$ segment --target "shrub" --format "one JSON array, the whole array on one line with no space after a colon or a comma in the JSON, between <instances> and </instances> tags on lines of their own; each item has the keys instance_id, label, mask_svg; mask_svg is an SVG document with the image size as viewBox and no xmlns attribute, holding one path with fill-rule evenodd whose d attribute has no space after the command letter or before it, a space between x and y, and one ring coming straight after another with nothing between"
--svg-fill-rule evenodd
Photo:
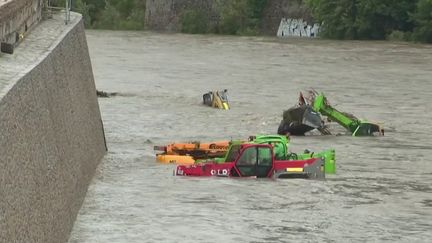
<instances>
[{"instance_id":1,"label":"shrub","mask_svg":"<svg viewBox=\"0 0 432 243\"><path fill-rule=\"evenodd\" d=\"M396 41L405 41L406 39L406 34L404 32L400 31L393 31L392 33L387 36L387 40Z\"/></svg>"},{"instance_id":2,"label":"shrub","mask_svg":"<svg viewBox=\"0 0 432 243\"><path fill-rule=\"evenodd\" d=\"M203 34L208 32L209 28L209 19L207 15L203 12L198 10L187 10L182 14L181 19L181 32L185 33L196 34Z\"/></svg>"},{"instance_id":3,"label":"shrub","mask_svg":"<svg viewBox=\"0 0 432 243\"><path fill-rule=\"evenodd\" d=\"M220 4L221 20L219 24L219 30L221 34L228 34L233 35L237 34L242 35L246 34L249 35L253 34L257 34L262 20L262 16L264 9L267 5L267 0L229 0L225 1L221 1Z\"/></svg>"}]
</instances>

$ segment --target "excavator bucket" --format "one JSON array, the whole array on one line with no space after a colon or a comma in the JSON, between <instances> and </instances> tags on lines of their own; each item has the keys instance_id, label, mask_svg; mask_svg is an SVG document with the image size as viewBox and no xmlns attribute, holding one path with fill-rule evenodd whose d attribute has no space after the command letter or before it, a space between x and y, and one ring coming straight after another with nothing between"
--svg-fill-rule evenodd
<instances>
[{"instance_id":1,"label":"excavator bucket","mask_svg":"<svg viewBox=\"0 0 432 243\"><path fill-rule=\"evenodd\" d=\"M222 91L211 91L203 95L203 104L216 108L227 110L231 109L230 108L227 96L227 91L226 89Z\"/></svg>"},{"instance_id":2,"label":"excavator bucket","mask_svg":"<svg viewBox=\"0 0 432 243\"><path fill-rule=\"evenodd\" d=\"M323 127L323 122L319 113L315 112L310 105L302 105L293 107L283 112L283 119L280 124L278 130L278 135L285 135L288 133L291 135L305 135L305 133L314 129L318 129Z\"/></svg>"},{"instance_id":3,"label":"excavator bucket","mask_svg":"<svg viewBox=\"0 0 432 243\"><path fill-rule=\"evenodd\" d=\"M352 136L363 136L384 135L384 129L382 129L380 125L374 123L366 122L361 121L353 133Z\"/></svg>"}]
</instances>

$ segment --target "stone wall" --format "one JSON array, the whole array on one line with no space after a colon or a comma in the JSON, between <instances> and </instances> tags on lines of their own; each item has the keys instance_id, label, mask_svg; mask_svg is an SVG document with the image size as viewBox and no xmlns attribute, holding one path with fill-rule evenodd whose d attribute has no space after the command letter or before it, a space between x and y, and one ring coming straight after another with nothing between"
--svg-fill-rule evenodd
<instances>
[{"instance_id":1,"label":"stone wall","mask_svg":"<svg viewBox=\"0 0 432 243\"><path fill-rule=\"evenodd\" d=\"M2 46L1 50L4 52L12 53L14 48L19 41L21 41L29 30L33 27L41 20L42 16L42 0L0 0L0 42Z\"/></svg>"},{"instance_id":2,"label":"stone wall","mask_svg":"<svg viewBox=\"0 0 432 243\"><path fill-rule=\"evenodd\" d=\"M176 32L181 30L181 16L184 11L191 9L198 10L202 12L207 13L210 17L210 19L217 19L217 13L215 9L215 0L146 0L146 4L145 23L147 28L151 30L164 31L172 31Z\"/></svg>"},{"instance_id":3,"label":"stone wall","mask_svg":"<svg viewBox=\"0 0 432 243\"><path fill-rule=\"evenodd\" d=\"M216 1L214 0L146 0L146 20L145 22L148 29L162 31L181 31L180 18L183 11L187 9L196 9L208 14L212 22L218 22L220 14L217 12ZM261 32L267 35L276 35L282 18L302 19L308 22L312 20L310 12L303 4L303 0L268 0L268 4L263 13L263 18Z\"/></svg>"},{"instance_id":4,"label":"stone wall","mask_svg":"<svg viewBox=\"0 0 432 243\"><path fill-rule=\"evenodd\" d=\"M279 27L277 34L278 37L302 37L313 38L318 36L320 29L320 25L317 23L308 23L302 19L290 19L282 18Z\"/></svg>"},{"instance_id":5,"label":"stone wall","mask_svg":"<svg viewBox=\"0 0 432 243\"><path fill-rule=\"evenodd\" d=\"M278 31L282 18L289 19L301 19L307 22L313 22L310 11L303 3L303 0L268 0L268 5L264 11L263 15L262 28L262 33L269 35L276 35Z\"/></svg>"},{"instance_id":6,"label":"stone wall","mask_svg":"<svg viewBox=\"0 0 432 243\"><path fill-rule=\"evenodd\" d=\"M67 242L75 220L97 166L106 152L105 141L92 70L84 30L83 22L80 15L73 14L74 20L66 27L62 19L54 19L40 23L16 50L15 54L0 57L0 242ZM45 47L41 48L56 31L55 27L63 32ZM29 60L36 60L28 65L23 64ZM45 51L36 55L38 48Z\"/></svg>"}]
</instances>

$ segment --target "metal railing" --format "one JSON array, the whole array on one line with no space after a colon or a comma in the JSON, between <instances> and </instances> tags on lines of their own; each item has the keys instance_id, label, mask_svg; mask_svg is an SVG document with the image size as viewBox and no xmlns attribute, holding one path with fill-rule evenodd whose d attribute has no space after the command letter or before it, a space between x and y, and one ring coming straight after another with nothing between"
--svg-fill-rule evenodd
<instances>
[{"instance_id":1,"label":"metal railing","mask_svg":"<svg viewBox=\"0 0 432 243\"><path fill-rule=\"evenodd\" d=\"M70 22L70 14L72 6L72 0L65 0L65 7L59 7L51 6L51 1L49 0L47 0L46 3L47 6L45 7L49 10L56 10L65 11L65 19L64 21L66 25Z\"/></svg>"},{"instance_id":2,"label":"metal railing","mask_svg":"<svg viewBox=\"0 0 432 243\"><path fill-rule=\"evenodd\" d=\"M70 13L72 5L72 0L64 0L66 1L65 6L65 24L68 24L70 21Z\"/></svg>"}]
</instances>

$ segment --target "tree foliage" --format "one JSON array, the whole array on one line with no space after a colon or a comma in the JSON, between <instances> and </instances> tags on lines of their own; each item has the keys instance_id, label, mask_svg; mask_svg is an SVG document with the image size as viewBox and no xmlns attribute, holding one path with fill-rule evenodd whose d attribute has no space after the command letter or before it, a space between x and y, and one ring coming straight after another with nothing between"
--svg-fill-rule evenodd
<instances>
[{"instance_id":1,"label":"tree foliage","mask_svg":"<svg viewBox=\"0 0 432 243\"><path fill-rule=\"evenodd\" d=\"M344 39L374 39L411 40L432 43L432 0L303 0L311 10L315 21L322 23L320 35L325 38ZM238 35L254 35L259 34L259 30L262 24L264 10L269 2L268 0L212 0L217 7L217 11L220 17L219 21L210 21L208 14L198 9L187 9L180 15L181 31L188 33L214 33ZM87 28L122 29L140 30L144 28L145 10L145 0L73 0L73 10L83 14L85 24ZM58 6L64 6L65 0L51 0L51 4Z\"/></svg>"},{"instance_id":2,"label":"tree foliage","mask_svg":"<svg viewBox=\"0 0 432 243\"><path fill-rule=\"evenodd\" d=\"M417 10L415 14L414 13L413 18L416 24L413 35L414 40L425 42L432 43L432 0L419 0L417 4Z\"/></svg>"},{"instance_id":3,"label":"tree foliage","mask_svg":"<svg viewBox=\"0 0 432 243\"><path fill-rule=\"evenodd\" d=\"M311 8L314 18L323 24L321 34L323 37L339 39L384 39L394 37L401 38L403 35L405 40L414 31L413 37L418 40L431 42L430 37L432 29L431 27L432 19L432 0L305 0L307 6Z\"/></svg>"},{"instance_id":4,"label":"tree foliage","mask_svg":"<svg viewBox=\"0 0 432 243\"><path fill-rule=\"evenodd\" d=\"M72 10L81 13L83 16L86 27L89 28L116 29L127 29L138 30L144 28L145 4L145 0L74 0L73 2ZM51 3L54 6L59 6L64 7L65 0L52 0Z\"/></svg>"},{"instance_id":5,"label":"tree foliage","mask_svg":"<svg viewBox=\"0 0 432 243\"><path fill-rule=\"evenodd\" d=\"M220 1L219 4L221 19L218 28L219 33L235 35L235 34L250 35L258 34L258 30L261 24L262 16L264 10L267 5L267 0L229 0L227 1Z\"/></svg>"},{"instance_id":6,"label":"tree foliage","mask_svg":"<svg viewBox=\"0 0 432 243\"><path fill-rule=\"evenodd\" d=\"M267 5L267 0L214 0L213 4L217 7L217 11L220 16L220 20L216 23L214 23L210 20L208 15L198 9L189 9L184 12L181 17L181 26L182 32L189 33L216 33L234 35L254 35L258 34L261 24L263 11Z\"/></svg>"},{"instance_id":7,"label":"tree foliage","mask_svg":"<svg viewBox=\"0 0 432 243\"><path fill-rule=\"evenodd\" d=\"M199 10L187 10L182 14L181 21L181 30L183 33L198 34L204 34L208 32L209 32L209 21L210 23L208 16L203 12Z\"/></svg>"}]
</instances>

